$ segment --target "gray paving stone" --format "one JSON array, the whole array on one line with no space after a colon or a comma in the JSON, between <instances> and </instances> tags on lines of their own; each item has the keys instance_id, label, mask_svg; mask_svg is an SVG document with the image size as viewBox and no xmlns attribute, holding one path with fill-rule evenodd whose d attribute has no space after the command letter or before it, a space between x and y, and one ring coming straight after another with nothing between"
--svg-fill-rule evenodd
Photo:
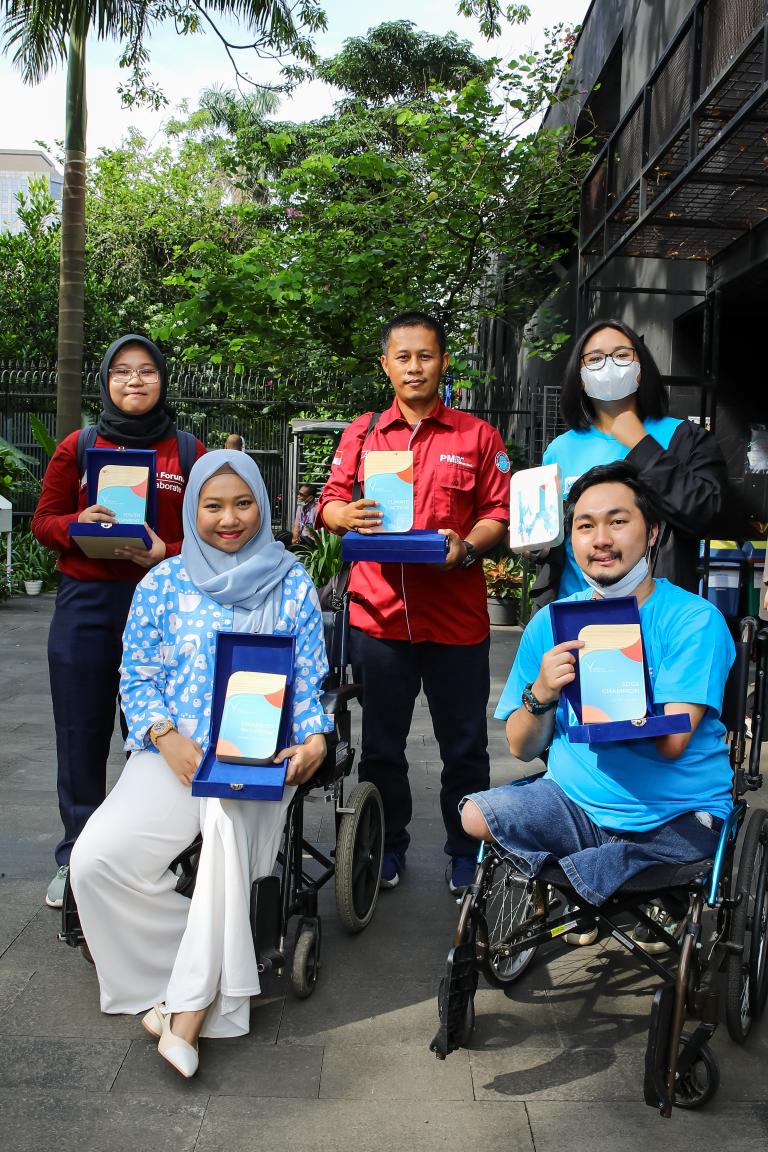
<instances>
[{"instance_id":1,"label":"gray paving stone","mask_svg":"<svg viewBox=\"0 0 768 1152\"><path fill-rule=\"evenodd\" d=\"M438 1061L424 1043L420 1046L383 1044L378 1039L375 1043L361 1044L327 1045L324 1059L320 1095L322 1099L356 1100L439 1101L472 1101L473 1095L468 1052L459 1050L447 1061Z\"/></svg>"},{"instance_id":2,"label":"gray paving stone","mask_svg":"<svg viewBox=\"0 0 768 1152\"><path fill-rule=\"evenodd\" d=\"M594 1048L565 1049L524 1045L495 1051L470 1052L470 1059L475 1097L479 1100L570 1100L577 1101L636 1100L641 1089L643 1068L642 1054L619 1054L615 1050Z\"/></svg>"},{"instance_id":3,"label":"gray paving stone","mask_svg":"<svg viewBox=\"0 0 768 1152\"><path fill-rule=\"evenodd\" d=\"M437 983L432 980L417 981L411 976L399 986L381 978L378 974L367 974L362 969L355 980L343 981L328 968L309 1001L298 1002L288 996L278 1038L279 1043L308 1042L342 1046L348 1043L393 1044L417 1044L422 1039L425 1051L437 1025L436 993Z\"/></svg>"},{"instance_id":4,"label":"gray paving stone","mask_svg":"<svg viewBox=\"0 0 768 1152\"><path fill-rule=\"evenodd\" d=\"M61 927L61 914L59 910L50 909L43 904L46 884L44 878L37 887L37 907L34 915L17 935L3 955L3 961L17 967L28 967L32 969L60 969L70 977L73 973L88 983L93 979L93 968L89 965L81 971L81 965L86 964L79 951L71 949L58 940L57 935ZM48 876L48 870L43 874L41 869L41 875Z\"/></svg>"},{"instance_id":5,"label":"gray paving stone","mask_svg":"<svg viewBox=\"0 0 768 1152\"><path fill-rule=\"evenodd\" d=\"M134 1095L161 1095L170 1099L195 1095L209 1095L314 1099L318 1096L323 1058L323 1047L306 1045L279 1046L255 1042L253 1033L247 1037L224 1040L201 1040L200 1045L200 1067L196 1076L188 1082L178 1075L157 1053L156 1046L150 1039L135 1040L114 1085L113 1092Z\"/></svg>"},{"instance_id":6,"label":"gray paving stone","mask_svg":"<svg viewBox=\"0 0 768 1152\"><path fill-rule=\"evenodd\" d=\"M0 1088L17 1088L21 1090L36 1088L48 1090L59 1088L104 1092L108 1092L128 1052L129 1043L114 1040L95 1042L91 1040L58 1039L53 1045L47 1037L32 1038L22 1034L4 1036L0 1051Z\"/></svg>"},{"instance_id":7,"label":"gray paving stone","mask_svg":"<svg viewBox=\"0 0 768 1152\"><path fill-rule=\"evenodd\" d=\"M157 1098L140 1098L93 1092L57 1089L31 1093L0 1089L0 1115L2 1119L2 1152L145 1152L194 1152L205 1113L205 1101L198 1098L170 1101Z\"/></svg>"},{"instance_id":8,"label":"gray paving stone","mask_svg":"<svg viewBox=\"0 0 768 1152\"><path fill-rule=\"evenodd\" d=\"M410 1152L444 1152L448 1149L471 1148L491 1152L535 1152L523 1104L411 1103L371 1102L327 1100L286 1102L281 1100L259 1101L215 1097L210 1100L195 1152L253 1152L257 1148L290 1148L292 1152L337 1152L341 1149L353 1149L357 1152L383 1152L390 1149L406 1149Z\"/></svg>"},{"instance_id":9,"label":"gray paving stone","mask_svg":"<svg viewBox=\"0 0 768 1152\"><path fill-rule=\"evenodd\" d=\"M10 1009L27 986L33 975L33 972L10 968L3 965L0 969L0 1017Z\"/></svg>"},{"instance_id":10,"label":"gray paving stone","mask_svg":"<svg viewBox=\"0 0 768 1152\"><path fill-rule=\"evenodd\" d=\"M617 1152L648 1152L649 1146L663 1146L664 1152L689 1152L693 1149L737 1149L741 1152L764 1152L768 1138L768 1110L759 1106L738 1108L718 1106L717 1098L703 1111L683 1112L676 1110L670 1120L662 1119L656 1111L639 1102L607 1102L598 1108L585 1103L528 1102L527 1107L536 1152L594 1152L598 1148L613 1149Z\"/></svg>"},{"instance_id":11,"label":"gray paving stone","mask_svg":"<svg viewBox=\"0 0 768 1152\"><path fill-rule=\"evenodd\" d=\"M99 1010L97 981L94 968L85 961L79 953L59 943L58 948L69 955L57 965L39 969L16 1000L12 1012L0 1016L0 1037L4 1039L10 1034L22 1034L34 1038L48 1038L53 1049L60 1039L104 1040L132 1039L142 1032L138 1018L119 1015L105 1016Z\"/></svg>"},{"instance_id":12,"label":"gray paving stone","mask_svg":"<svg viewBox=\"0 0 768 1152\"><path fill-rule=\"evenodd\" d=\"M40 908L40 888L37 884L26 879L19 879L2 876L0 880L0 907L2 911L0 918L0 957L2 955L38 913Z\"/></svg>"}]
</instances>

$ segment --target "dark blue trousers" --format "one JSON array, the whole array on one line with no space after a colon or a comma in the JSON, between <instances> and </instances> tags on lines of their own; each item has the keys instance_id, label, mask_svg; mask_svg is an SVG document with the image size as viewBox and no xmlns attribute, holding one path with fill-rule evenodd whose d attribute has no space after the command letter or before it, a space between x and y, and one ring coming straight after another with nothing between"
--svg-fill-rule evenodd
<instances>
[{"instance_id":1,"label":"dark blue trousers","mask_svg":"<svg viewBox=\"0 0 768 1152\"><path fill-rule=\"evenodd\" d=\"M377 639L353 627L350 646L354 680L362 686L362 753L358 772L360 780L374 783L382 795L385 820L385 851L406 852L410 839L407 829L413 811L405 751L415 700L423 684L442 761L440 804L446 832L445 851L450 855L476 855L478 842L464 833L457 806L467 792L488 789L490 779L486 711L490 691L489 640L477 645L447 645L430 642L415 643Z\"/></svg>"},{"instance_id":2,"label":"dark blue trousers","mask_svg":"<svg viewBox=\"0 0 768 1152\"><path fill-rule=\"evenodd\" d=\"M104 800L106 792L106 766L114 726L122 648L122 636L135 586L131 581L80 581L61 576L48 642L49 671L56 735L58 770L57 783L60 812L65 832L55 852L58 865L68 864L71 848L90 815Z\"/></svg>"}]
</instances>

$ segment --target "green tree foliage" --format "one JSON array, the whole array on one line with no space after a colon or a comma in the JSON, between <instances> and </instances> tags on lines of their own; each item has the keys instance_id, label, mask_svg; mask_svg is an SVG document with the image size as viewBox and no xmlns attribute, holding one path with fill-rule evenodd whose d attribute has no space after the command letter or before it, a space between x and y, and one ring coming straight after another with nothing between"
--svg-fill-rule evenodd
<instances>
[{"instance_id":1,"label":"green tree foliage","mask_svg":"<svg viewBox=\"0 0 768 1152\"><path fill-rule=\"evenodd\" d=\"M35 84L66 59L67 73L64 160L65 177L62 206L57 363L57 432L60 438L79 426L81 413L81 380L84 344L86 133L87 111L86 86L86 45L89 37L117 40L122 46L120 63L128 72L128 80L118 88L126 104L141 102L160 107L166 99L149 77L147 44L153 28L160 22L173 21L177 32L183 36L211 26L223 43L233 64L240 49L274 59L289 53L299 62L284 69L285 84L303 73L302 62L314 62L311 34L325 26L325 15L314 0L203 0L86 0L7 0L0 30L0 51L10 53L27 83ZM231 43L219 30L216 19L226 15L238 17L253 38L246 44ZM251 81L235 64L238 77Z\"/></svg>"},{"instance_id":2,"label":"green tree foliage","mask_svg":"<svg viewBox=\"0 0 768 1152\"><path fill-rule=\"evenodd\" d=\"M159 331L195 354L281 369L328 364L362 375L370 371L381 323L398 311L418 307L434 310L452 330L455 346L470 340L482 316L499 315L519 326L554 283L553 265L572 244L579 181L588 163L587 141L576 141L570 129L534 131L533 124L551 102L566 95L562 76L571 42L570 31L560 26L539 53L487 68L478 61L474 76L457 91L430 78L429 90L394 97L389 57L354 46L320 67L327 75L346 76L350 86L338 106L338 115L308 124L259 122L225 142L222 156L244 190L258 177L259 202L246 198L235 210L256 243L223 259L218 244L206 238L192 247L190 268L173 277L173 286L188 293ZM444 57L407 25L397 25L399 40L410 38L413 58L434 60L442 72ZM380 64L381 73L350 67L363 59ZM381 46L391 33L373 30L367 40ZM379 81L378 101L371 95Z\"/></svg>"},{"instance_id":3,"label":"green tree foliage","mask_svg":"<svg viewBox=\"0 0 768 1152\"><path fill-rule=\"evenodd\" d=\"M489 65L472 52L470 44L450 32L441 36L419 31L409 20L384 23L370 30L367 36L348 39L339 55L318 64L316 74L329 84L348 93L352 99L377 107L387 100L415 100L428 97L432 86L438 82L447 91L460 91L469 80L486 75Z\"/></svg>"}]
</instances>

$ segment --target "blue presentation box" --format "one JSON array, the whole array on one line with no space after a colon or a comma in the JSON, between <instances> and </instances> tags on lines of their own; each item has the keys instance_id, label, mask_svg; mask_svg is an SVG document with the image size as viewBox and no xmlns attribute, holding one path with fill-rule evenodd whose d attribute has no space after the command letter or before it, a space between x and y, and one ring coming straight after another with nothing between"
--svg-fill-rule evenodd
<instances>
[{"instance_id":1,"label":"blue presentation box","mask_svg":"<svg viewBox=\"0 0 768 1152\"><path fill-rule=\"evenodd\" d=\"M99 473L105 465L139 466L148 468L147 516L145 521L155 530L157 521L156 452L150 449L115 449L93 448L86 451L87 506L97 503ZM127 546L151 548L152 539L143 525L113 523L84 523L72 522L68 528L70 537L90 558L113 559L115 549Z\"/></svg>"},{"instance_id":2,"label":"blue presentation box","mask_svg":"<svg viewBox=\"0 0 768 1152\"><path fill-rule=\"evenodd\" d=\"M382 563L429 564L441 564L445 561L448 545L446 537L433 530L415 529L405 533L383 533L365 534L349 531L342 538L342 558L344 562L367 561Z\"/></svg>"},{"instance_id":3,"label":"blue presentation box","mask_svg":"<svg viewBox=\"0 0 768 1152\"><path fill-rule=\"evenodd\" d=\"M235 764L218 760L215 753L227 687L231 674L237 671L256 671L283 674L286 678L286 691L277 747L284 748L291 744L295 637L283 635L259 635L247 633L219 633L217 637L209 746L192 782L192 795L225 799L280 801L284 789L287 763L262 765Z\"/></svg>"},{"instance_id":4,"label":"blue presentation box","mask_svg":"<svg viewBox=\"0 0 768 1152\"><path fill-rule=\"evenodd\" d=\"M643 667L648 708L645 718L597 723L582 723L581 688L578 655L575 667L576 677L563 692L578 720L577 725L569 724L567 732L569 742L590 744L652 738L663 735L689 732L691 728L689 714L670 715L658 714L654 711L653 696L645 652L643 647ZM591 624L612 625L639 623L639 611L635 596L609 599L554 602L550 607L555 644L577 639L583 627Z\"/></svg>"}]
</instances>

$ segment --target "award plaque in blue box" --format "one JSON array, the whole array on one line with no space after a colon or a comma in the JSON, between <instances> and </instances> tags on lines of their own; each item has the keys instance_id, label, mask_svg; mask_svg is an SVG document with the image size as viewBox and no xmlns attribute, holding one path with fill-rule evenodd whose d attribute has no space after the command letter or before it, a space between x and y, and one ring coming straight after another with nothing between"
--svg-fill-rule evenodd
<instances>
[{"instance_id":1,"label":"award plaque in blue box","mask_svg":"<svg viewBox=\"0 0 768 1152\"><path fill-rule=\"evenodd\" d=\"M550 607L555 644L582 639L585 647L576 653L575 678L563 691L578 723L568 725L567 734L570 742L591 744L648 738L691 731L689 714L664 715L655 711L652 690L642 638L638 606L635 597L555 602Z\"/></svg>"},{"instance_id":2,"label":"award plaque in blue box","mask_svg":"<svg viewBox=\"0 0 768 1152\"><path fill-rule=\"evenodd\" d=\"M251 764L220 761L215 756L228 687L233 674L239 672L263 672L285 677L285 695L276 747L283 748L291 744L293 680L295 640L294 636L244 633L218 633L216 640L216 648L211 723L208 748L197 770L192 785L192 795L245 800L280 800L283 795L287 763Z\"/></svg>"},{"instance_id":3,"label":"award plaque in blue box","mask_svg":"<svg viewBox=\"0 0 768 1152\"><path fill-rule=\"evenodd\" d=\"M342 558L344 562L369 561L380 563L431 564L441 564L445 562L448 544L447 537L433 530L415 529L405 533L365 534L349 531L342 538Z\"/></svg>"},{"instance_id":4,"label":"award plaque in blue box","mask_svg":"<svg viewBox=\"0 0 768 1152\"><path fill-rule=\"evenodd\" d=\"M68 530L71 539L91 558L115 559L115 549L127 547L151 549L152 540L144 524L144 520L155 530L157 513L156 468L156 451L151 449L123 449L90 448L86 452L87 505L102 503L109 507L109 493L101 492L107 499L99 499L101 472L106 467L117 470L134 469L146 469L146 493L141 493L146 503L146 512L140 523L137 515L127 514L133 522L71 523ZM120 507L133 508L138 505L135 494L129 491L121 499ZM119 489L115 488L115 503L120 495Z\"/></svg>"}]
</instances>

